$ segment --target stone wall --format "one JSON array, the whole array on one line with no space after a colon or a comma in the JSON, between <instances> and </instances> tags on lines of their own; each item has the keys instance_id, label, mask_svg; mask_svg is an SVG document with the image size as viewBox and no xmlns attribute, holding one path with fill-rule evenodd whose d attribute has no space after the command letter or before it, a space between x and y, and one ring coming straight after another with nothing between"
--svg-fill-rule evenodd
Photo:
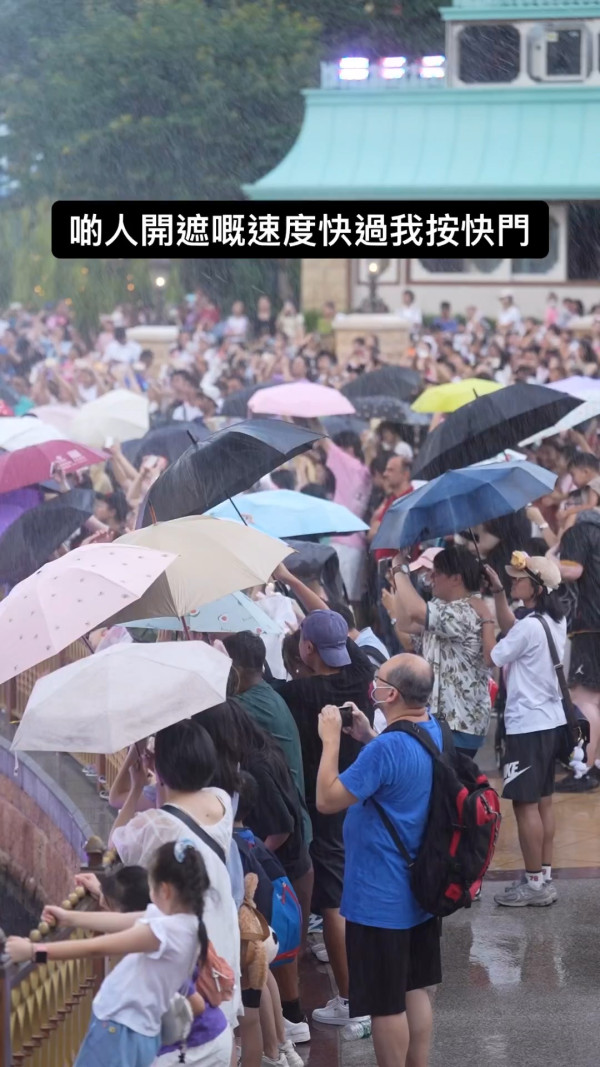
<instances>
[{"instance_id":1,"label":"stone wall","mask_svg":"<svg viewBox=\"0 0 600 1067\"><path fill-rule=\"evenodd\" d=\"M40 901L60 903L73 888L73 877L85 860L84 843L92 832L70 799L45 772L24 754L20 754L16 774L14 757L9 750L9 743L0 736L0 866L5 867L12 878L26 889L28 895L36 897Z\"/></svg>"},{"instance_id":2,"label":"stone wall","mask_svg":"<svg viewBox=\"0 0 600 1067\"><path fill-rule=\"evenodd\" d=\"M321 311L322 306L325 301L333 301L338 312L346 312L350 310L350 261L346 259L335 260L329 259L302 259L301 264L301 306L304 311L310 310Z\"/></svg>"}]
</instances>

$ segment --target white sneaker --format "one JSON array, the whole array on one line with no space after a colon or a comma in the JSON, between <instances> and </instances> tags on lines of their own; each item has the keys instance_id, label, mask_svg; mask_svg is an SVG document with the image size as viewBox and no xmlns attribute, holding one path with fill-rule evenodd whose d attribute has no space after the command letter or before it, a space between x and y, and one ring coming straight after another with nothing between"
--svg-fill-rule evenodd
<instances>
[{"instance_id":1,"label":"white sneaker","mask_svg":"<svg viewBox=\"0 0 600 1067\"><path fill-rule=\"evenodd\" d=\"M288 1067L304 1067L304 1062L302 1058L296 1050L291 1040L287 1039L284 1043L279 1046L280 1053L283 1054L287 1062Z\"/></svg>"},{"instance_id":2,"label":"white sneaker","mask_svg":"<svg viewBox=\"0 0 600 1067\"><path fill-rule=\"evenodd\" d=\"M281 1051L277 1060L272 1059L263 1054L261 1062L261 1067L287 1067L287 1059Z\"/></svg>"},{"instance_id":3,"label":"white sneaker","mask_svg":"<svg viewBox=\"0 0 600 1067\"><path fill-rule=\"evenodd\" d=\"M284 1018L286 1042L288 1040L295 1044L301 1044L310 1042L311 1036L308 1021L304 1019L296 1024Z\"/></svg>"},{"instance_id":4,"label":"white sneaker","mask_svg":"<svg viewBox=\"0 0 600 1067\"><path fill-rule=\"evenodd\" d=\"M311 951L320 963L329 963L329 957L327 949L324 942L319 942L310 944Z\"/></svg>"},{"instance_id":5,"label":"white sneaker","mask_svg":"<svg viewBox=\"0 0 600 1067\"><path fill-rule=\"evenodd\" d=\"M339 1026L344 1026L351 1022L357 1021L360 1022L367 1020L368 1016L350 1019L348 1001L338 995L334 997L322 1008L315 1009L312 1014L313 1020L318 1023Z\"/></svg>"}]
</instances>

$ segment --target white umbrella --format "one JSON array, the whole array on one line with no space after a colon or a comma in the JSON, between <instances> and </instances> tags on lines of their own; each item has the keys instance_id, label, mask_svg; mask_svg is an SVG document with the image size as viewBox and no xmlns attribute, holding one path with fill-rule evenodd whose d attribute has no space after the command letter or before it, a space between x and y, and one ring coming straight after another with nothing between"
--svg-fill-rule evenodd
<instances>
[{"instance_id":1,"label":"white umbrella","mask_svg":"<svg viewBox=\"0 0 600 1067\"><path fill-rule=\"evenodd\" d=\"M231 664L230 658L209 645L199 642L146 644L121 644L62 668L38 680L31 695L12 745L12 750L114 753L153 733L224 701Z\"/></svg>"},{"instance_id":2,"label":"white umbrella","mask_svg":"<svg viewBox=\"0 0 600 1067\"><path fill-rule=\"evenodd\" d=\"M25 416L21 417L0 417L0 448L12 452L28 446L61 439L64 435L54 428L32 416Z\"/></svg>"},{"instance_id":3,"label":"white umbrella","mask_svg":"<svg viewBox=\"0 0 600 1067\"><path fill-rule=\"evenodd\" d=\"M587 421L600 416L600 400L587 400L561 418L557 423L535 434L520 442L520 448L532 444L536 444L549 437L555 436L573 428Z\"/></svg>"},{"instance_id":4,"label":"white umbrella","mask_svg":"<svg viewBox=\"0 0 600 1067\"><path fill-rule=\"evenodd\" d=\"M104 447L107 438L111 437L119 441L140 438L149 430L149 403L146 398L125 389L116 389L84 405L79 411L71 424L69 435L73 440L95 447Z\"/></svg>"},{"instance_id":5,"label":"white umbrella","mask_svg":"<svg viewBox=\"0 0 600 1067\"><path fill-rule=\"evenodd\" d=\"M147 526L120 537L114 544L128 544L174 553L178 557L135 604L124 606L123 610L106 622L107 626L136 620L172 616L180 618L226 595L267 582L278 564L293 551L287 544L254 529L234 522L201 516L189 516Z\"/></svg>"}]
</instances>

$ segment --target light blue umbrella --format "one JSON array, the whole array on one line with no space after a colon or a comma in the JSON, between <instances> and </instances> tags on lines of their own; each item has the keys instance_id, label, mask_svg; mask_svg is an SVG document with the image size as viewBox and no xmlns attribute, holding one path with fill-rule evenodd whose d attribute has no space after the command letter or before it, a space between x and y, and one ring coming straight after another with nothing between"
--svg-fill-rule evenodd
<instances>
[{"instance_id":1,"label":"light blue umbrella","mask_svg":"<svg viewBox=\"0 0 600 1067\"><path fill-rule=\"evenodd\" d=\"M368 526L343 505L291 490L267 490L257 493L242 494L222 503L207 513L213 517L241 522L245 520L247 524L278 538L290 538L306 536L322 536L366 531Z\"/></svg>"},{"instance_id":2,"label":"light blue umbrella","mask_svg":"<svg viewBox=\"0 0 600 1067\"><path fill-rule=\"evenodd\" d=\"M185 616L185 622L190 632L205 633L230 633L248 630L256 634L281 634L281 627L274 620L246 595L240 592L235 592L201 607ZM185 627L181 619L174 617L148 619L127 623L128 628L150 629L172 631L183 631Z\"/></svg>"},{"instance_id":3,"label":"light blue umbrella","mask_svg":"<svg viewBox=\"0 0 600 1067\"><path fill-rule=\"evenodd\" d=\"M483 464L446 472L412 493L397 500L388 510L372 543L374 549L399 549L454 533L517 511L552 491L558 477L553 473L527 461L503 462Z\"/></svg>"}]
</instances>

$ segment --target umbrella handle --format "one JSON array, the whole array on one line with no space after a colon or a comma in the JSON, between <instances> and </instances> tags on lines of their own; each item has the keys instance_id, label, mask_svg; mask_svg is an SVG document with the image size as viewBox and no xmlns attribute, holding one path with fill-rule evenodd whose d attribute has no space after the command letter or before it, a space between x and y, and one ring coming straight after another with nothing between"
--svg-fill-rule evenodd
<instances>
[{"instance_id":1,"label":"umbrella handle","mask_svg":"<svg viewBox=\"0 0 600 1067\"><path fill-rule=\"evenodd\" d=\"M249 526L246 520L240 511L231 497L228 497L229 501L232 506L236 512L238 516L244 525Z\"/></svg>"},{"instance_id":2,"label":"umbrella handle","mask_svg":"<svg viewBox=\"0 0 600 1067\"><path fill-rule=\"evenodd\" d=\"M181 623L182 623L185 640L189 641L193 639L192 638L191 632L189 627L187 621L183 615L180 618Z\"/></svg>"},{"instance_id":3,"label":"umbrella handle","mask_svg":"<svg viewBox=\"0 0 600 1067\"><path fill-rule=\"evenodd\" d=\"M483 566L483 561L479 551L479 546L471 527L469 527L468 531L472 539L474 545L477 558L480 565Z\"/></svg>"}]
</instances>

